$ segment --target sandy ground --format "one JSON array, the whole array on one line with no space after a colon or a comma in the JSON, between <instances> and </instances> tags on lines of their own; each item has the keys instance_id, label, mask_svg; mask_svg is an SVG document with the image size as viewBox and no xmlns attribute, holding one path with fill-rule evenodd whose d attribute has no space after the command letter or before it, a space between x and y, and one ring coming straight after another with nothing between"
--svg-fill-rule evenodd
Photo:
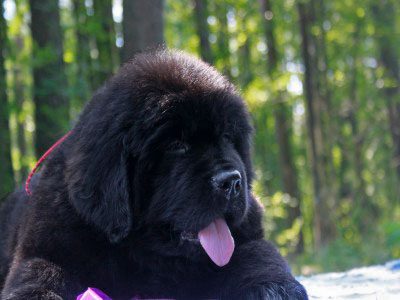
<instances>
[{"instance_id":1,"label":"sandy ground","mask_svg":"<svg viewBox=\"0 0 400 300\"><path fill-rule=\"evenodd\" d=\"M349 299L376 300L400 300L400 260L388 262L384 265L379 265L354 269L345 272L337 273L328 273L316 275L308 277L298 277L299 281L304 285L311 299L336 299L334 300Z\"/></svg>"}]
</instances>

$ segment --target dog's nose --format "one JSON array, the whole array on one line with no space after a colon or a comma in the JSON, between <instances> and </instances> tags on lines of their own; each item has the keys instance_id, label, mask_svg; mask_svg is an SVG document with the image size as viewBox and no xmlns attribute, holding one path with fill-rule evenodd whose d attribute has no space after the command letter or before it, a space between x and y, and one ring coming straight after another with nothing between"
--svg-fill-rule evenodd
<instances>
[{"instance_id":1,"label":"dog's nose","mask_svg":"<svg viewBox=\"0 0 400 300\"><path fill-rule=\"evenodd\" d=\"M231 170L227 171L223 171L215 175L212 179L213 184L216 189L216 190L224 192L228 198L232 196L236 198L239 194L241 189L241 176L239 171L237 170Z\"/></svg>"}]
</instances>

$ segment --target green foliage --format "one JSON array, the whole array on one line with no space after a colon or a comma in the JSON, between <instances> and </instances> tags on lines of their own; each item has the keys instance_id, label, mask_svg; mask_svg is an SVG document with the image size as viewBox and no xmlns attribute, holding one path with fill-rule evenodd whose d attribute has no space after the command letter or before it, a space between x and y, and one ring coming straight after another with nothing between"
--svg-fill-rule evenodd
<instances>
[{"instance_id":1,"label":"green foliage","mask_svg":"<svg viewBox=\"0 0 400 300\"><path fill-rule=\"evenodd\" d=\"M400 257L400 243L399 245L400 237L400 222L385 222L383 225L383 230L385 237L385 244L387 248L389 253L394 257Z\"/></svg>"},{"instance_id":2,"label":"green foliage","mask_svg":"<svg viewBox=\"0 0 400 300\"><path fill-rule=\"evenodd\" d=\"M398 258L400 254L399 242L400 236L400 223L385 223L369 233L369 236L359 237L354 238L353 235L338 238L314 253L306 253L297 257L291 262L296 274L315 274L320 272L343 271L358 266L384 263L394 258Z\"/></svg>"}]
</instances>

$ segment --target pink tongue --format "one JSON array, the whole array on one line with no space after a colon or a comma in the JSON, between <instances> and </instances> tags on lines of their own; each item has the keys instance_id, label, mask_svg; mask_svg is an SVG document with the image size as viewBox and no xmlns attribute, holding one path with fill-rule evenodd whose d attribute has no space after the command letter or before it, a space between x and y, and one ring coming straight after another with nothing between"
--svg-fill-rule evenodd
<instances>
[{"instance_id":1,"label":"pink tongue","mask_svg":"<svg viewBox=\"0 0 400 300\"><path fill-rule=\"evenodd\" d=\"M198 234L199 239L202 246L208 255L215 264L221 267L229 263L231 257L234 250L234 241L229 229L224 219L220 218L214 221L205 228L201 230Z\"/></svg>"}]
</instances>

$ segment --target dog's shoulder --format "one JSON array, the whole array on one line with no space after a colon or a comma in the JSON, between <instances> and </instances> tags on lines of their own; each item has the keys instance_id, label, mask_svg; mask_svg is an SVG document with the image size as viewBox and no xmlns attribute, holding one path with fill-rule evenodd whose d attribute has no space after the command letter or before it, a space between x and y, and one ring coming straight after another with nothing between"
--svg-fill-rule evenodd
<instances>
[{"instance_id":1,"label":"dog's shoulder","mask_svg":"<svg viewBox=\"0 0 400 300\"><path fill-rule=\"evenodd\" d=\"M0 286L8 271L8 268L12 260L13 256L18 240L19 231L21 227L21 222L23 222L23 216L26 212L29 197L22 187L7 196L3 199L0 209Z\"/></svg>"}]
</instances>

